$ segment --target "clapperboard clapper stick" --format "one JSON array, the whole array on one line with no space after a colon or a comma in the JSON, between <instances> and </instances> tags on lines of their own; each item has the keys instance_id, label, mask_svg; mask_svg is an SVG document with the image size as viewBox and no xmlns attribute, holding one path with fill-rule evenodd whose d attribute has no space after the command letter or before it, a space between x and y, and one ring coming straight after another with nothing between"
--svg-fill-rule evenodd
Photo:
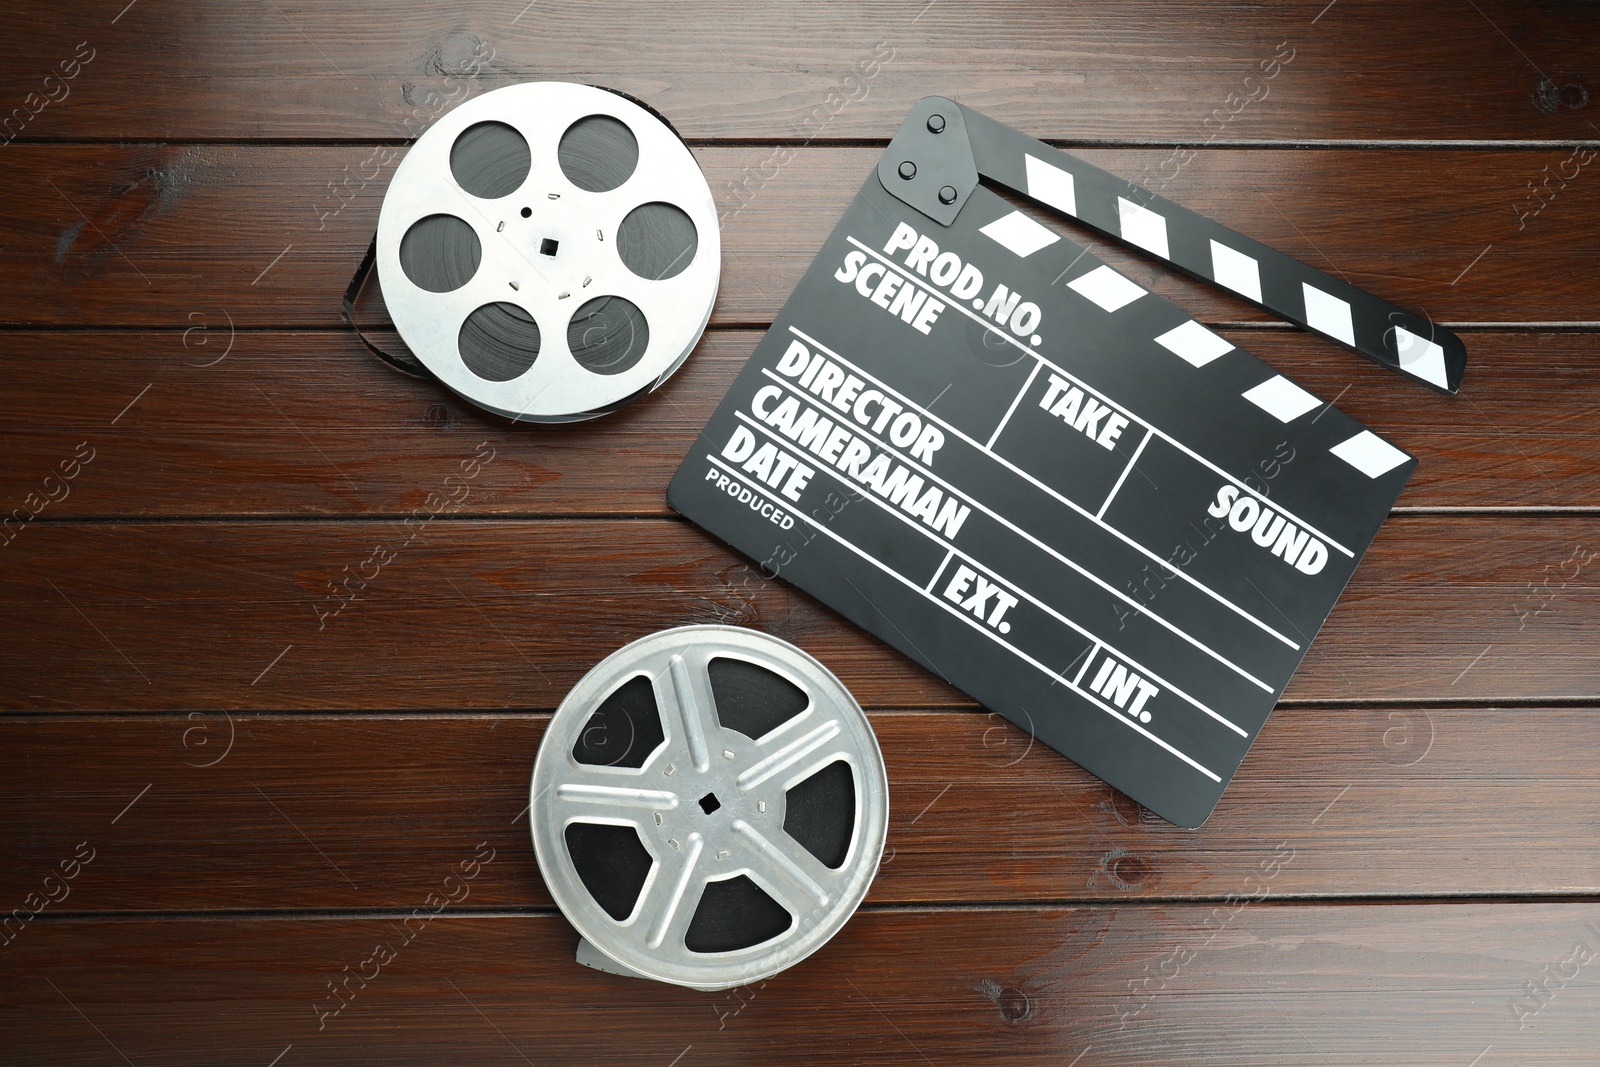
<instances>
[{"instance_id":1,"label":"clapperboard clapper stick","mask_svg":"<svg viewBox=\"0 0 1600 1067\"><path fill-rule=\"evenodd\" d=\"M1195 827L1212 811L1417 464L1413 457L1068 240L980 178L1130 242L1441 389L1455 388L1465 359L1457 339L1408 314L948 100L928 97L918 104L829 236L673 478L667 497L681 513L1020 727L1006 752L1037 760L1046 744L1173 823Z\"/></svg>"},{"instance_id":2,"label":"clapperboard clapper stick","mask_svg":"<svg viewBox=\"0 0 1600 1067\"><path fill-rule=\"evenodd\" d=\"M947 225L981 178L1025 196L1117 240L1135 246L1204 281L1210 282L1310 331L1437 390L1455 394L1467 363L1464 343L1452 332L1149 191L946 98L926 97L913 108L880 162L880 177L889 192Z\"/></svg>"}]
</instances>

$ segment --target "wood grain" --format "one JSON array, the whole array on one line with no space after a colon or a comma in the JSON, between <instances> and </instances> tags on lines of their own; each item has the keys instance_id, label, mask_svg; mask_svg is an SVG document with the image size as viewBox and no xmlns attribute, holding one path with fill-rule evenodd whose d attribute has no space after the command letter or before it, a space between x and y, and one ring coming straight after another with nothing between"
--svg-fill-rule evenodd
<instances>
[{"instance_id":1,"label":"wood grain","mask_svg":"<svg viewBox=\"0 0 1600 1067\"><path fill-rule=\"evenodd\" d=\"M892 784L888 849L868 899L872 903L1126 901L1225 897L1290 853L1271 883L1277 898L1573 895L1600 892L1600 858L1582 846L1600 817L1591 756L1600 740L1600 714L1592 709L1542 710L1535 729L1522 709L1279 708L1205 828L1187 832L1162 821L1002 720L981 711L873 713ZM458 859L486 840L499 857L475 883L465 908L550 907L528 839L528 782L547 716L509 713L442 717L216 715L0 720L0 770L8 784L0 819L20 829L0 878L0 900L22 900L85 839L97 858L48 914L163 911L394 908L423 897Z\"/></svg>"},{"instance_id":2,"label":"wood grain","mask_svg":"<svg viewBox=\"0 0 1600 1067\"><path fill-rule=\"evenodd\" d=\"M0 495L10 507L22 506L87 441L96 457L34 521L87 516L276 515L404 515L417 503L418 489L438 481L485 440L496 452L494 478L485 476L469 502L473 514L666 516L665 486L761 335L753 330L713 330L677 376L653 397L597 421L561 427L516 426L456 398L445 389L395 373L344 333L231 332L220 322L185 335L179 331L0 332ZM1600 502L1600 439L1578 413L1600 408L1600 382L1593 373L1595 335L1578 331L1470 331L1465 338L1473 356L1463 393L1454 399L1433 393L1299 332L1239 329L1226 336L1420 457L1421 464L1399 501L1401 507L1591 507Z\"/></svg>"},{"instance_id":3,"label":"wood grain","mask_svg":"<svg viewBox=\"0 0 1600 1067\"><path fill-rule=\"evenodd\" d=\"M201 16L145 2L119 16L126 0L100 0L64 13L44 0L25 0L9 10L19 28L4 43L0 99L20 105L82 40L97 50L62 103L47 106L25 127L25 138L205 139L402 137L467 92L547 78L605 84L650 100L691 137L888 138L912 103L928 93L949 96L1037 134L1093 140L1317 139L1592 139L1590 91L1600 87L1587 13L1581 8L1529 7L1507 0L1412 10L1370 0L1306 0L1263 8L1200 13L1176 0L1099 7L1034 5L1018 1L947 4L892 0L823 8L793 1L761 5L634 2L531 9L517 0L464 6L433 0L383 10L381 18L298 0L259 7L209 6ZM1274 55L1293 55L1271 80L1257 82ZM1241 108L1229 95L1259 101Z\"/></svg>"},{"instance_id":4,"label":"wood grain","mask_svg":"<svg viewBox=\"0 0 1600 1067\"><path fill-rule=\"evenodd\" d=\"M0 323L35 325L143 325L182 331L197 326L338 326L339 299L371 239L392 166L361 180L372 146L219 145L17 146L5 148L8 185L20 206L0 221L0 283L9 292ZM1595 249L1570 235L1600 229L1600 180L1555 180L1536 201L1524 186L1560 169L1571 150L1212 149L1202 150L1163 191L1172 199L1383 297L1447 323L1594 323ZM879 148L810 147L765 178L770 147L699 147L697 154L722 213L723 275L714 324L770 322L879 156ZM1273 321L1267 313L1090 234L1076 224L1061 223L1061 231L1207 322ZM1129 177L1161 172L1168 149L1095 149L1081 153L1096 164Z\"/></svg>"},{"instance_id":5,"label":"wood grain","mask_svg":"<svg viewBox=\"0 0 1600 1067\"><path fill-rule=\"evenodd\" d=\"M557 916L418 918L407 942L399 924L412 907L374 917L55 923L26 931L0 958L15 1007L0 1020L0 1037L19 1062L63 1064L148 1063L336 1063L361 1057L392 1064L668 1064L963 1063L1122 1065L1131 1062L1279 1067L1364 1063L1461 1067L1492 1046L1496 1064L1582 1063L1600 1036L1591 983L1570 980L1520 1030L1511 1006L1550 965L1569 973L1576 943L1594 948L1600 911L1593 904L1337 906L1275 906L1267 879L1251 890L1263 903L860 913L818 954L771 980L736 991L703 993L604 974L573 963L576 934ZM378 945L395 955L375 972Z\"/></svg>"},{"instance_id":6,"label":"wood grain","mask_svg":"<svg viewBox=\"0 0 1600 1067\"><path fill-rule=\"evenodd\" d=\"M408 527L399 521L56 524L25 530L9 545L0 587L17 633L0 651L0 701L13 710L103 710L551 708L602 655L644 634L673 625L721 621L753 625L805 647L832 668L866 706L965 704L956 692L781 581L768 581L729 550L683 521L475 521L444 518ZM1385 526L1285 693L1290 700L1600 700L1600 649L1593 643L1596 527L1589 516L1399 516ZM514 474L491 463L479 477L486 483ZM414 490L421 511L433 486Z\"/></svg>"},{"instance_id":7,"label":"wood grain","mask_svg":"<svg viewBox=\"0 0 1600 1067\"><path fill-rule=\"evenodd\" d=\"M1600 50L1588 5L1297 0L1273 6L882 0L859 3L351 4L15 3L9 5L0 61L0 514L39 514L0 530L1 909L32 909L63 862L90 849L66 897L0 932L0 1059L25 1064L712 1064L922 1063L1497 1066L1590 1063L1600 1038L1590 959L1600 947L1592 754L1600 744L1599 437L1594 431L1600 181L1587 161L1600 141ZM915 99L942 93L1160 190L1184 204L1465 334L1471 357L1461 396L1440 398L1069 224L1063 233L1422 458L1422 464L1208 825L1190 832L1168 825L665 509L665 482ZM763 984L717 995L616 978L574 964L575 933L551 906L527 841L527 781L552 706L603 653L662 626L719 621L757 626L814 652L869 706L892 781L890 847L865 906L819 954ZM720 206L724 272L712 328L689 363L656 397L588 426L517 428L374 362L338 324L338 299L370 238L403 145L455 102L537 78L608 84L649 100L686 134ZM481 846L495 850L461 899L407 940L402 926ZM401 949L337 1014L331 984L361 971L380 941Z\"/></svg>"}]
</instances>

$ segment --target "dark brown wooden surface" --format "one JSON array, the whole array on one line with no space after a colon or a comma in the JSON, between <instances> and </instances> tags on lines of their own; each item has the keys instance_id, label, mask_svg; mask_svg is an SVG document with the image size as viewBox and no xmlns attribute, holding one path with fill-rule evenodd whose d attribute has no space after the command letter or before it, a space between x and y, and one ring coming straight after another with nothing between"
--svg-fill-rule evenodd
<instances>
[{"instance_id":1,"label":"dark brown wooden surface","mask_svg":"<svg viewBox=\"0 0 1600 1067\"><path fill-rule=\"evenodd\" d=\"M1600 179L1578 153L1600 144L1600 27L1591 4L1487 2L1431 7L1339 0L1256 7L1168 3L552 4L25 3L8 7L0 80L0 510L38 514L1 534L0 910L40 911L0 943L0 1060L27 1064L176 1063L874 1063L1542 1065L1593 1062L1600 1035L1592 956L1600 955L1600 600L1593 557L1600 552ZM1422 464L1213 817L1195 832L1171 827L669 512L664 483L912 101L946 94L1130 176L1159 174L1177 145L1198 146L1167 195L1462 331L1472 357L1460 397L1439 397L1075 228L1066 233L1421 457ZM621 643L664 626L713 620L759 626L816 653L868 704L891 774L890 848L863 911L819 954L763 985L710 995L600 975L572 962L575 934L551 906L526 839L527 778L551 708L591 664ZM647 98L689 138L723 212L723 284L710 332L678 376L649 400L587 426L514 427L377 363L338 325L338 298L370 236L392 165L363 181L362 164L469 95L540 77L604 83ZM356 968L483 843L495 859L338 1014L327 984ZM492 449L465 499L424 526L404 524L467 458ZM328 593L380 543L403 549L342 611ZM1268 58L1292 50L1263 99L1206 126ZM38 908L48 872L89 854L65 897ZM764 176L775 146L795 159Z\"/></svg>"},{"instance_id":2,"label":"dark brown wooden surface","mask_svg":"<svg viewBox=\"0 0 1600 1067\"><path fill-rule=\"evenodd\" d=\"M393 709L551 707L606 650L672 624L721 622L754 625L805 647L827 663L868 706L966 705L960 694L780 580L770 580L683 519L462 520L446 516L409 529L403 521L278 522L42 523L24 529L9 546L1 585L19 630L0 650L10 706L19 710ZM1592 514L1401 515L1386 523L1284 695L1289 700L1600 700L1600 649L1592 558L1600 539ZM361 587L377 545L394 557Z\"/></svg>"},{"instance_id":3,"label":"dark brown wooden surface","mask_svg":"<svg viewBox=\"0 0 1600 1067\"><path fill-rule=\"evenodd\" d=\"M1275 898L1558 895L1600 894L1600 853L1576 847L1600 820L1600 798L1590 786L1600 723L1590 707L1545 711L1535 732L1521 709L1285 707L1276 713L1210 821L1193 832L1163 822L998 718L976 710L873 712L893 786L888 858L868 896L871 903L1110 901L1223 897L1286 845L1296 856L1272 880ZM196 713L190 716L32 717L0 723L0 767L10 785L0 821L29 828L0 877L0 897L24 897L37 876L89 835L112 879L91 866L67 898L72 909L90 912L195 911L401 907L426 895L443 871L486 839L499 857L475 883L466 908L550 906L526 839L530 770L548 715L486 711L470 715L309 715ZM97 835L137 796L110 836ZM1498 754L1492 767L1481 762L1485 747Z\"/></svg>"},{"instance_id":4,"label":"dark brown wooden surface","mask_svg":"<svg viewBox=\"0 0 1600 1067\"><path fill-rule=\"evenodd\" d=\"M10 292L0 322L29 325L140 324L175 330L255 326L339 326L339 299L372 235L391 168L335 198L326 186L362 172L370 146L7 145L8 184L32 209L0 220L0 282ZM1293 149L1206 149L1164 189L1186 205L1444 323L1585 323L1599 319L1590 285L1600 252L1573 235L1600 229L1600 194L1585 168L1565 188L1552 176L1543 212L1525 185L1578 167L1571 148L1418 150ZM698 148L697 154L723 213L723 280L712 322L719 325L769 322L880 155L881 147L812 147L766 180L761 175L773 149L763 146ZM1212 322L1267 322L1267 313L1075 227L1071 234L1140 281ZM1121 175L1159 174L1172 149L1083 149L1083 157Z\"/></svg>"},{"instance_id":5,"label":"dark brown wooden surface","mask_svg":"<svg viewBox=\"0 0 1600 1067\"><path fill-rule=\"evenodd\" d=\"M1594 940L1600 909L1591 904L1523 904L1509 913L1495 905L1274 906L1265 880L1254 903L864 912L819 955L760 985L719 995L650 987L571 964L575 935L559 916L438 916L405 940L395 921L377 917L93 922L71 919L27 930L31 950L0 958L17 993L0 1027L10 1054L26 1062L73 1064L140 1063L310 1063L661 1064L699 1062L810 1064L823 1060L851 1063L1146 1063L1275 1067L1359 1063L1460 1066L1489 1050L1500 1062L1579 1063L1600 1035L1581 986L1559 990L1531 1019L1513 1014L1525 976L1570 958L1575 938ZM352 979L343 1009L326 985L357 971L381 943L396 955L364 988Z\"/></svg>"},{"instance_id":6,"label":"dark brown wooden surface","mask_svg":"<svg viewBox=\"0 0 1600 1067\"><path fill-rule=\"evenodd\" d=\"M527 432L426 383L395 373L346 333L234 330L218 315L210 328L78 332L0 331L0 376L13 387L0 396L0 441L11 461L0 469L0 499L20 500L85 440L96 456L65 498L47 505L48 517L404 515L485 440L497 457L475 482L467 512L509 516L669 516L662 489L760 337L755 329L712 330L677 375L651 398L601 420ZM1407 448L1422 459L1400 502L1403 509L1593 506L1600 488L1600 438L1585 414L1600 408L1592 333L1583 330L1463 330L1474 362L1459 398L1394 387L1393 374L1297 331L1234 328L1224 335ZM333 399L359 395L359 409Z\"/></svg>"},{"instance_id":7,"label":"dark brown wooden surface","mask_svg":"<svg viewBox=\"0 0 1600 1067\"><path fill-rule=\"evenodd\" d=\"M404 138L410 122L437 114L476 54L484 57L482 89L535 78L605 83L656 102L687 137L776 140L888 138L912 102L928 94L947 95L1044 136L1106 141L1205 140L1204 117L1281 48L1295 57L1270 84L1267 98L1241 112L1224 134L1228 140L1564 140L1593 137L1586 91L1600 88L1590 11L1581 3L1530 7L1512 0L1478 0L1464 10L1398 14L1383 0L1298 0L1263 13L1231 6L1197 10L1179 0L1106 6L888 0L848 5L630 2L557 5L508 0L470 5L428 0L371 14L308 0L187 8L143 1L118 19L126 0L91 3L69 20L48 0L15 3L2 80L6 100L23 97L83 40L96 50L65 106L26 131L36 139L200 140ZM881 56L876 77L846 83L859 62Z\"/></svg>"}]
</instances>

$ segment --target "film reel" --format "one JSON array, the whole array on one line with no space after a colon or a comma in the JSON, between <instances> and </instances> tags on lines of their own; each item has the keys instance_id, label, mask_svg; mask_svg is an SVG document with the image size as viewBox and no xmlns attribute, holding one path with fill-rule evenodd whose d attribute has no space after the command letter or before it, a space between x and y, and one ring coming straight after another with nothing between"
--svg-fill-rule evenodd
<instances>
[{"instance_id":1,"label":"film reel","mask_svg":"<svg viewBox=\"0 0 1600 1067\"><path fill-rule=\"evenodd\" d=\"M661 385L687 357L707 324L720 277L720 238L713 198L693 155L670 127L637 103L603 89L558 81L507 86L468 101L439 120L410 149L385 193L377 231L376 264L386 307L408 349L445 385L477 405L513 419L561 423L595 417Z\"/></svg>"},{"instance_id":2,"label":"film reel","mask_svg":"<svg viewBox=\"0 0 1600 1067\"><path fill-rule=\"evenodd\" d=\"M776 974L819 949L853 915L879 866L889 811L886 770L872 728L848 690L818 661L786 642L754 630L708 624L665 630L626 645L593 668L562 701L541 744L531 784L530 826L540 869L560 909L582 936L577 959L601 969L710 991L744 984Z\"/></svg>"}]
</instances>

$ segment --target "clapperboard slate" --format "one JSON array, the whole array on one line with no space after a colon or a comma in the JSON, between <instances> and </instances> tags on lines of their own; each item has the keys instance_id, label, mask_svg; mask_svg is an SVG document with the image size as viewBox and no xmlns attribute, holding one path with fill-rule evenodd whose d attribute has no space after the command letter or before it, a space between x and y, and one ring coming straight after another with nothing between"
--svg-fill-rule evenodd
<instances>
[{"instance_id":1,"label":"clapperboard slate","mask_svg":"<svg viewBox=\"0 0 1600 1067\"><path fill-rule=\"evenodd\" d=\"M1209 815L1416 464L1414 459L979 184L980 177L1154 254L1433 387L1454 392L1466 360L1459 339L1410 314L952 101L930 97L917 104L671 481L669 500L676 509L1165 818L1194 827Z\"/></svg>"}]
</instances>

